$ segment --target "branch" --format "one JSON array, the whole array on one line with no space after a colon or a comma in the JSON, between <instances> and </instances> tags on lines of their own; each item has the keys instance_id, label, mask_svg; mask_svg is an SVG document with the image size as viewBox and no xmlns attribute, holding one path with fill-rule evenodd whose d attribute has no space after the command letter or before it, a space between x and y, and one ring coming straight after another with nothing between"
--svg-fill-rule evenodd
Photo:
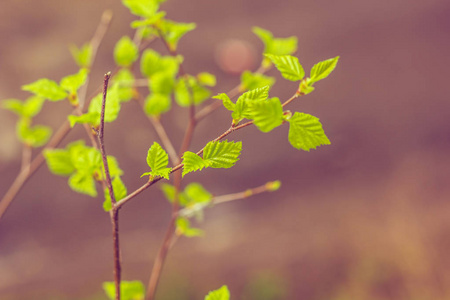
<instances>
[{"instance_id":1,"label":"branch","mask_svg":"<svg viewBox=\"0 0 450 300\"><path fill-rule=\"evenodd\" d=\"M100 149L104 166L106 185L109 191L110 198L112 203L112 208L110 212L111 222L112 226L113 240L114 270L114 278L116 290L116 300L120 300L120 293L121 271L120 256L119 233L118 221L119 217L118 212L118 208L116 205L116 201L113 190L111 178L108 165L107 156L104 143L104 120L105 114L108 83L111 76L111 72L104 75L103 94L101 113L100 125L99 129L97 133L98 138L98 142Z\"/></svg>"},{"instance_id":2,"label":"branch","mask_svg":"<svg viewBox=\"0 0 450 300\"><path fill-rule=\"evenodd\" d=\"M230 194L218 196L213 197L209 203L199 203L189 208L184 208L178 211L178 215L188 217L192 215L195 211L203 209L209 206L213 206L214 205L232 201L245 199L258 194L266 192L271 192L277 190L274 187L274 182L269 182L265 184L251 189L250 189L237 193Z\"/></svg>"}]
</instances>

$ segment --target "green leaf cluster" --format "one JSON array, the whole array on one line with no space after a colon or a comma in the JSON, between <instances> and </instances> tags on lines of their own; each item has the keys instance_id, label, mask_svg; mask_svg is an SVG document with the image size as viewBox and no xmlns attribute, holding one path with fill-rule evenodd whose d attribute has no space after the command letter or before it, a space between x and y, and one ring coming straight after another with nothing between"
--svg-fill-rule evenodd
<instances>
[{"instance_id":1,"label":"green leaf cluster","mask_svg":"<svg viewBox=\"0 0 450 300\"><path fill-rule=\"evenodd\" d=\"M18 115L19 119L16 125L17 136L22 143L30 147L39 147L46 144L51 136L52 130L49 126L39 125L32 126L32 118L40 112L45 100L44 98L37 96L31 96L24 102L17 99L7 99L2 102L2 108L9 110Z\"/></svg>"},{"instance_id":2,"label":"green leaf cluster","mask_svg":"<svg viewBox=\"0 0 450 300\"><path fill-rule=\"evenodd\" d=\"M215 76L209 73L203 72L195 76L187 75L179 78L175 86L175 99L178 104L183 107L187 107L191 105L200 105L211 96L211 92L208 87L215 85L216 81Z\"/></svg>"},{"instance_id":3,"label":"green leaf cluster","mask_svg":"<svg viewBox=\"0 0 450 300\"><path fill-rule=\"evenodd\" d=\"M171 95L175 87L176 77L178 73L179 65L182 61L182 57L162 56L157 52L151 49L148 49L143 52L140 63L141 72L145 77L149 79L149 87L150 93L145 102L144 109L147 115L154 116L158 116L170 110L171 106Z\"/></svg>"},{"instance_id":4,"label":"green leaf cluster","mask_svg":"<svg viewBox=\"0 0 450 300\"><path fill-rule=\"evenodd\" d=\"M121 285L120 300L143 300L145 297L145 287L141 281L121 281ZM116 296L115 283L113 282L103 282L103 288L109 300L115 300Z\"/></svg>"},{"instance_id":5,"label":"green leaf cluster","mask_svg":"<svg viewBox=\"0 0 450 300\"><path fill-rule=\"evenodd\" d=\"M225 107L232 112L233 124L237 124L245 118L253 120L255 125L263 132L268 132L281 125L284 119L282 106L280 101L277 97L272 98L268 98L269 94L269 86L266 86L254 89L242 94L234 104L224 92L212 98L214 98L222 100Z\"/></svg>"},{"instance_id":6,"label":"green leaf cluster","mask_svg":"<svg viewBox=\"0 0 450 300\"><path fill-rule=\"evenodd\" d=\"M209 292L207 296L205 296L205 300L229 300L230 298L230 293L227 286L225 285L220 288L216 290Z\"/></svg>"},{"instance_id":7,"label":"green leaf cluster","mask_svg":"<svg viewBox=\"0 0 450 300\"><path fill-rule=\"evenodd\" d=\"M229 168L235 165L239 158L242 148L242 142L230 142L226 141L212 141L207 144L204 149L203 154L203 158L193 152L187 151L183 154L183 168L182 177L188 173L196 171L201 170L208 167L215 168Z\"/></svg>"},{"instance_id":8,"label":"green leaf cluster","mask_svg":"<svg viewBox=\"0 0 450 300\"><path fill-rule=\"evenodd\" d=\"M179 40L187 33L195 29L197 24L193 23L184 23L172 21L173 20L162 19L157 25L162 35L167 42L171 51L176 51Z\"/></svg>"},{"instance_id":9,"label":"green leaf cluster","mask_svg":"<svg viewBox=\"0 0 450 300\"><path fill-rule=\"evenodd\" d=\"M151 170L150 172L147 172L141 175L141 177L148 175L150 176L150 180L155 177L159 176L169 180L169 175L172 169L167 167L168 163L168 155L166 151L155 141L152 146L149 148L147 156L147 163Z\"/></svg>"},{"instance_id":10,"label":"green leaf cluster","mask_svg":"<svg viewBox=\"0 0 450 300\"><path fill-rule=\"evenodd\" d=\"M257 35L260 38L264 45L264 54L283 55L289 55L294 53L297 49L298 40L297 37L293 36L286 38L275 38L271 32L262 28L256 26L252 28L253 33ZM270 61L265 58L261 64L265 67L270 67Z\"/></svg>"},{"instance_id":11,"label":"green leaf cluster","mask_svg":"<svg viewBox=\"0 0 450 300\"><path fill-rule=\"evenodd\" d=\"M44 151L44 156L46 160L49 170L54 174L62 176L69 177L68 183L72 190L89 196L96 197L97 193L95 182L103 180L105 178L102 160L100 152L96 149L85 145L84 141L80 140L67 145L65 149L48 149ZM112 156L107 156L109 171L112 179L113 188L117 186L117 198L120 199L126 195L126 189L120 179L120 177L123 173L118 164L116 159Z\"/></svg>"},{"instance_id":12,"label":"green leaf cluster","mask_svg":"<svg viewBox=\"0 0 450 300\"><path fill-rule=\"evenodd\" d=\"M303 68L299 62L298 58L288 55L279 55L265 54L265 57L275 64L276 67L280 72L283 77L291 81L301 81L298 90L297 94L301 95L305 95L311 93L314 89L313 84L329 76L329 75L335 68L339 59L339 56L328 60L322 61L314 65L310 72L310 77L303 79L305 73Z\"/></svg>"},{"instance_id":13,"label":"green leaf cluster","mask_svg":"<svg viewBox=\"0 0 450 300\"><path fill-rule=\"evenodd\" d=\"M180 236L193 237L202 236L204 233L201 229L192 227L188 218L184 217L178 217L176 220L176 234Z\"/></svg>"}]
</instances>

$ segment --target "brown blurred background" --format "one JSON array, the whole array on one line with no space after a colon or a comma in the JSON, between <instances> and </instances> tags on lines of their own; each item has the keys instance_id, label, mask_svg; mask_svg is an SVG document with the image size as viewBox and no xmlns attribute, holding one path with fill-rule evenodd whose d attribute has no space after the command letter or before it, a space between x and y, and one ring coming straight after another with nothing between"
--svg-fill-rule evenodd
<instances>
[{"instance_id":1,"label":"brown blurred background","mask_svg":"<svg viewBox=\"0 0 450 300\"><path fill-rule=\"evenodd\" d=\"M299 60L308 71L317 61L341 55L338 67L329 78L317 84L316 91L293 104L289 109L309 113L319 117L332 144L307 153L292 148L287 139L287 125L264 135L251 126L228 137L244 141L241 161L231 170L212 169L186 177L185 183L198 180L215 195L238 192L279 178L283 187L277 192L217 206L207 211L205 221L199 226L207 232L204 238L180 239L168 257L157 299L201 299L210 290L227 283L234 299L264 300L287 299L323 300L428 299L450 299L450 156L450 103L449 99L450 33L450 2L446 0L410 1L333 1L169 0L163 7L171 20L197 23L198 28L181 39L179 52L185 56L185 68L190 74L207 71L217 74L218 84L213 93L228 91L239 82L239 76L224 72L215 59L224 42L235 40L248 43L251 55L246 62L255 70L263 45L250 31L254 24L270 30L278 37L299 36ZM102 211L102 201L71 192L65 178L52 176L44 165L20 193L0 223L0 300L27 299L105 299L100 282L112 280L112 253L109 217ZM128 24L133 18L119 1L2 0L0 6L0 99L28 97L19 87L44 76L55 80L77 71L68 50L69 43L80 45L91 38L103 10L113 9L113 23L101 47L92 73L90 91L99 85L104 73L114 68L111 48L122 35L133 34ZM146 191L121 211L123 279L147 282L152 264L170 216L170 207L157 187ZM150 124L134 102L125 105L117 121L106 127L107 152L116 156L125 172L124 180L130 192L144 183L138 176L147 170L145 159L147 149L157 137ZM19 170L21 149L14 132L16 117L0 109L0 195L4 194ZM219 110L199 125L191 149L196 150L229 127L229 114ZM57 127L71 110L66 103L46 104L37 122ZM177 108L162 119L178 147L187 113ZM282 80L273 69L269 74L279 78L270 95L286 99L296 90L296 84ZM62 143L85 137L83 130L76 128Z\"/></svg>"}]
</instances>

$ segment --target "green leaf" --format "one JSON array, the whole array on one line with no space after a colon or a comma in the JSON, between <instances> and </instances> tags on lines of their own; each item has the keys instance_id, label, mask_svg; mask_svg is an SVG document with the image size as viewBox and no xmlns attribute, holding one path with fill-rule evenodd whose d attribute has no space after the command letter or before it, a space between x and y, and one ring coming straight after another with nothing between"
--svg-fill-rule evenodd
<instances>
[{"instance_id":1,"label":"green leaf","mask_svg":"<svg viewBox=\"0 0 450 300\"><path fill-rule=\"evenodd\" d=\"M74 144L70 144L70 147L68 149L71 157L72 163L76 170L96 177L100 180L102 175L100 171L103 167L101 154L98 150L92 147L88 147L81 143L76 143Z\"/></svg>"},{"instance_id":2,"label":"green leaf","mask_svg":"<svg viewBox=\"0 0 450 300\"><path fill-rule=\"evenodd\" d=\"M2 108L6 109L18 115L19 116L23 116L24 114L24 104L21 100L15 99L7 99L2 102Z\"/></svg>"},{"instance_id":3,"label":"green leaf","mask_svg":"<svg viewBox=\"0 0 450 300\"><path fill-rule=\"evenodd\" d=\"M173 185L165 183L164 183L160 186L163 193L164 195L168 201L172 203L174 201L175 197L175 188Z\"/></svg>"},{"instance_id":4,"label":"green leaf","mask_svg":"<svg viewBox=\"0 0 450 300\"><path fill-rule=\"evenodd\" d=\"M130 11L133 14L141 17L148 18L152 17L157 11L159 7L159 2L161 1L149 0L122 0L123 5L127 7Z\"/></svg>"},{"instance_id":5,"label":"green leaf","mask_svg":"<svg viewBox=\"0 0 450 300\"><path fill-rule=\"evenodd\" d=\"M283 123L283 109L279 98L275 97L264 101L259 101L253 102L251 106L252 112L252 117L256 126L263 132L268 132L279 126Z\"/></svg>"},{"instance_id":6,"label":"green leaf","mask_svg":"<svg viewBox=\"0 0 450 300\"><path fill-rule=\"evenodd\" d=\"M146 49L143 53L141 59L140 65L141 73L148 78L150 78L155 74L162 72L169 74L173 77L178 73L178 70L180 61L179 57L166 56L162 56L157 52L151 49Z\"/></svg>"},{"instance_id":7,"label":"green leaf","mask_svg":"<svg viewBox=\"0 0 450 300\"><path fill-rule=\"evenodd\" d=\"M97 195L97 191L95 185L95 181L91 174L90 174L83 172L77 172L70 176L68 183L71 188L71 189L77 192L88 195L92 197L96 197Z\"/></svg>"},{"instance_id":8,"label":"green leaf","mask_svg":"<svg viewBox=\"0 0 450 300\"><path fill-rule=\"evenodd\" d=\"M216 290L209 292L207 296L206 295L205 300L229 300L230 298L230 293L227 286L226 287L225 285L220 288Z\"/></svg>"},{"instance_id":9,"label":"green leaf","mask_svg":"<svg viewBox=\"0 0 450 300\"><path fill-rule=\"evenodd\" d=\"M49 126L38 125L31 127L29 119L21 119L17 124L16 128L19 139L25 144L31 147L39 147L45 145L48 141L52 134L52 130Z\"/></svg>"},{"instance_id":10,"label":"green leaf","mask_svg":"<svg viewBox=\"0 0 450 300\"><path fill-rule=\"evenodd\" d=\"M244 90L251 90L265 86L266 86L272 87L275 82L275 78L261 74L257 73L253 73L249 71L244 71L241 76L241 86L242 86Z\"/></svg>"},{"instance_id":11,"label":"green leaf","mask_svg":"<svg viewBox=\"0 0 450 300\"><path fill-rule=\"evenodd\" d=\"M78 116L73 115L69 115L68 118L71 128L72 126L73 128L76 123L85 124L89 124L97 126L99 124L100 120L100 113L96 112L91 112L93 113L88 113Z\"/></svg>"},{"instance_id":12,"label":"green leaf","mask_svg":"<svg viewBox=\"0 0 450 300\"><path fill-rule=\"evenodd\" d=\"M125 68L123 68L118 71L114 77L113 84L114 85L113 89L117 88L118 95L119 99L119 102L127 102L133 98L135 94L135 88L133 87L135 79L133 73L129 70Z\"/></svg>"},{"instance_id":13,"label":"green leaf","mask_svg":"<svg viewBox=\"0 0 450 300\"><path fill-rule=\"evenodd\" d=\"M35 116L40 112L45 101L45 99L38 96L32 96L27 99L24 104L23 109L23 116L26 117L30 117L30 118Z\"/></svg>"},{"instance_id":14,"label":"green leaf","mask_svg":"<svg viewBox=\"0 0 450 300\"><path fill-rule=\"evenodd\" d=\"M249 91L242 94L238 99L244 99L254 101L260 101L265 100L268 98L268 94L270 87L271 86L265 86L263 87L257 88Z\"/></svg>"},{"instance_id":15,"label":"green leaf","mask_svg":"<svg viewBox=\"0 0 450 300\"><path fill-rule=\"evenodd\" d=\"M114 194L116 201L118 201L126 197L127 195L127 189L125 185L118 175L112 179L112 186ZM104 193L105 200L103 204L103 209L106 211L110 211L112 207L112 203L108 188L105 188Z\"/></svg>"},{"instance_id":16,"label":"green leaf","mask_svg":"<svg viewBox=\"0 0 450 300\"><path fill-rule=\"evenodd\" d=\"M146 99L144 106L144 110L147 115L154 116L158 116L169 111L171 107L171 100L170 96L163 94L150 94Z\"/></svg>"},{"instance_id":17,"label":"green leaf","mask_svg":"<svg viewBox=\"0 0 450 300\"><path fill-rule=\"evenodd\" d=\"M237 123L244 118L252 118L252 103L254 102L266 100L268 96L269 86L265 86L263 87L257 88L247 92L241 95L236 102L235 108L233 114L232 112L232 117L235 123Z\"/></svg>"},{"instance_id":18,"label":"green leaf","mask_svg":"<svg viewBox=\"0 0 450 300\"><path fill-rule=\"evenodd\" d=\"M17 99L7 99L2 102L2 107L15 113L20 116L27 118L31 118L38 114L41 110L42 106L45 101L46 100L42 98L37 96L33 96L28 98L25 102Z\"/></svg>"},{"instance_id":19,"label":"green leaf","mask_svg":"<svg viewBox=\"0 0 450 300\"><path fill-rule=\"evenodd\" d=\"M120 300L143 300L145 297L145 289L143 283L139 281L121 281L121 285ZM113 282L103 282L103 288L107 296L111 300L115 300L116 296L115 283Z\"/></svg>"},{"instance_id":20,"label":"green leaf","mask_svg":"<svg viewBox=\"0 0 450 300\"><path fill-rule=\"evenodd\" d=\"M200 84L206 86L210 86L212 87L216 85L216 78L214 75L207 72L202 72L198 74L197 75L197 79Z\"/></svg>"},{"instance_id":21,"label":"green leaf","mask_svg":"<svg viewBox=\"0 0 450 300\"><path fill-rule=\"evenodd\" d=\"M51 101L59 101L65 99L68 95L66 91L55 82L51 80L47 79L40 79L36 81L27 85L22 86L22 90L28 91L34 93L34 94L43 98L48 99Z\"/></svg>"},{"instance_id":22,"label":"green leaf","mask_svg":"<svg viewBox=\"0 0 450 300\"><path fill-rule=\"evenodd\" d=\"M149 148L147 158L147 163L151 170L148 175L154 176L160 176L168 180L171 168L167 168L168 162L168 155L164 149L155 141L152 146Z\"/></svg>"},{"instance_id":23,"label":"green leaf","mask_svg":"<svg viewBox=\"0 0 450 300\"><path fill-rule=\"evenodd\" d=\"M296 37L292 36L287 38L274 38L271 32L267 30L263 29L259 27L253 27L252 30L262 41L265 46L264 54L285 55L289 55L294 53L297 49L297 45L298 41Z\"/></svg>"},{"instance_id":24,"label":"green leaf","mask_svg":"<svg viewBox=\"0 0 450 300\"><path fill-rule=\"evenodd\" d=\"M159 73L153 75L150 80L150 90L154 93L162 94L167 95L171 94L174 88L175 82L175 80L171 74L163 72L159 72Z\"/></svg>"},{"instance_id":25,"label":"green leaf","mask_svg":"<svg viewBox=\"0 0 450 300\"><path fill-rule=\"evenodd\" d=\"M123 67L127 67L131 65L138 57L138 48L131 39L127 36L123 36L116 44L114 50L114 57L116 64Z\"/></svg>"},{"instance_id":26,"label":"green leaf","mask_svg":"<svg viewBox=\"0 0 450 300\"><path fill-rule=\"evenodd\" d=\"M190 107L192 100L194 105L198 105L202 103L209 98L211 94L210 90L206 88L199 84L195 78L191 76L187 76L179 79L176 84L175 89L175 99L178 104L183 107Z\"/></svg>"},{"instance_id":27,"label":"green leaf","mask_svg":"<svg viewBox=\"0 0 450 300\"><path fill-rule=\"evenodd\" d=\"M203 231L197 228L192 228L188 219L183 217L178 217L176 221L176 231L177 235L183 235L187 237L194 237L203 235Z\"/></svg>"},{"instance_id":28,"label":"green leaf","mask_svg":"<svg viewBox=\"0 0 450 300\"><path fill-rule=\"evenodd\" d=\"M289 140L293 147L297 149L301 149L307 151L311 149L315 149L321 145L327 145L331 143L323 131L322 125L319 121L319 119L311 115L302 113L295 112L293 116L288 120L290 124L289 133Z\"/></svg>"},{"instance_id":29,"label":"green leaf","mask_svg":"<svg viewBox=\"0 0 450 300\"><path fill-rule=\"evenodd\" d=\"M203 155L203 159L206 163L208 167L217 168L229 168L235 165L235 163L239 160L239 156L241 152L242 148L242 142L230 142L226 141L212 141L207 144L204 149Z\"/></svg>"},{"instance_id":30,"label":"green leaf","mask_svg":"<svg viewBox=\"0 0 450 300\"><path fill-rule=\"evenodd\" d=\"M166 12L160 11L162 12L156 12L155 14L148 18L140 20L136 20L131 22L131 28L135 28L134 29L138 28L142 28L146 29L151 28L148 26L152 26L159 22L160 20L166 16Z\"/></svg>"},{"instance_id":31,"label":"green leaf","mask_svg":"<svg viewBox=\"0 0 450 300\"><path fill-rule=\"evenodd\" d=\"M208 167L208 165L201 157L194 153L189 151L186 151L183 155L183 165L184 163L182 174L183 177L188 173L196 171L201 170L206 167Z\"/></svg>"},{"instance_id":32,"label":"green leaf","mask_svg":"<svg viewBox=\"0 0 450 300\"><path fill-rule=\"evenodd\" d=\"M220 100L223 102L224 107L230 111L234 111L236 106L235 103L232 102L228 95L224 93L221 93L217 95L212 97L212 98Z\"/></svg>"},{"instance_id":33,"label":"green leaf","mask_svg":"<svg viewBox=\"0 0 450 300\"><path fill-rule=\"evenodd\" d=\"M172 51L176 50L179 39L187 33L195 29L197 24L193 23L182 23L176 22L169 20L165 19L160 21L160 28L162 32L164 38L167 42L169 46Z\"/></svg>"},{"instance_id":34,"label":"green leaf","mask_svg":"<svg viewBox=\"0 0 450 300\"><path fill-rule=\"evenodd\" d=\"M282 76L287 79L291 81L299 81L304 77L305 73L297 58L289 55L278 56L276 55L266 54L265 56L271 60L275 64L277 69L280 71Z\"/></svg>"},{"instance_id":35,"label":"green leaf","mask_svg":"<svg viewBox=\"0 0 450 300\"><path fill-rule=\"evenodd\" d=\"M46 149L43 153L47 163L49 170L54 174L64 176L69 176L76 170L72 163L71 158L69 151L61 149Z\"/></svg>"},{"instance_id":36,"label":"green leaf","mask_svg":"<svg viewBox=\"0 0 450 300\"><path fill-rule=\"evenodd\" d=\"M90 68L91 64L92 56L92 48L90 43L86 43L80 48L79 48L75 45L71 45L69 49L77 65L81 68Z\"/></svg>"},{"instance_id":37,"label":"green leaf","mask_svg":"<svg viewBox=\"0 0 450 300\"><path fill-rule=\"evenodd\" d=\"M186 202L184 203L179 203L184 206L189 206L200 203L205 204L203 203L208 203L210 202L212 198L212 194L207 191L201 184L197 183L189 183L184 190L184 194L186 195Z\"/></svg>"},{"instance_id":38,"label":"green leaf","mask_svg":"<svg viewBox=\"0 0 450 300\"><path fill-rule=\"evenodd\" d=\"M70 93L75 93L81 86L85 84L87 78L88 72L89 71L85 68L81 68L78 73L71 75L66 76L61 79L60 84L61 87Z\"/></svg>"},{"instance_id":39,"label":"green leaf","mask_svg":"<svg viewBox=\"0 0 450 300\"><path fill-rule=\"evenodd\" d=\"M314 65L310 73L311 84L323 79L327 77L335 68L339 59L339 55L337 57L322 61Z\"/></svg>"}]
</instances>

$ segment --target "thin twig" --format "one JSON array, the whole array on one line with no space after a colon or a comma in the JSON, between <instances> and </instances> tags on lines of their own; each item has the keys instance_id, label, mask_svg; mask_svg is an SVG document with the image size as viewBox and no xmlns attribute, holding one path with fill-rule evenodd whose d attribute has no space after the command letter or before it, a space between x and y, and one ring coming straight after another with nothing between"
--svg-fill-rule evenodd
<instances>
[{"instance_id":1,"label":"thin twig","mask_svg":"<svg viewBox=\"0 0 450 300\"><path fill-rule=\"evenodd\" d=\"M118 220L119 222L119 214L118 216L119 209L116 205L116 201L113 190L111 178L108 165L107 156L104 143L104 120L106 107L106 103L108 84L111 74L111 71L104 75L103 93L101 112L100 125L99 129L97 133L98 138L98 142L100 149L103 161L106 184L109 191L110 198L112 203L112 208L110 212L111 222L112 226L113 240L114 270L114 277L116 292L116 300L120 300L120 293L121 271L120 256L119 233Z\"/></svg>"},{"instance_id":2,"label":"thin twig","mask_svg":"<svg viewBox=\"0 0 450 300\"><path fill-rule=\"evenodd\" d=\"M240 200L245 199L250 197L261 193L274 191L271 185L272 181L263 185L237 193L229 194L218 196L213 197L209 203L198 203L192 207L186 208L179 210L178 215L180 216L184 216L188 217L192 215L195 211L203 209L207 207L210 207L214 205L232 201Z\"/></svg>"},{"instance_id":3,"label":"thin twig","mask_svg":"<svg viewBox=\"0 0 450 300\"><path fill-rule=\"evenodd\" d=\"M29 168L30 166L32 154L32 148L28 145L24 144L23 147L22 152L21 171L22 172Z\"/></svg>"}]
</instances>

